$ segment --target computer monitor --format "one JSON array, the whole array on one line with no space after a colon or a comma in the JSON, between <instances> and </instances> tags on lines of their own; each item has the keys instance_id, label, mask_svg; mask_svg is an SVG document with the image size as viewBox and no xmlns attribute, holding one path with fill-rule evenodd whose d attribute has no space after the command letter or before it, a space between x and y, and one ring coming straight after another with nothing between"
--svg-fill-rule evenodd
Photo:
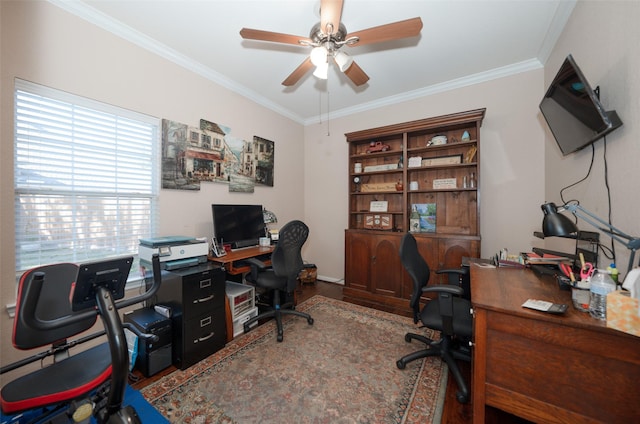
<instances>
[{"instance_id":1,"label":"computer monitor","mask_svg":"<svg viewBox=\"0 0 640 424\"><path fill-rule=\"evenodd\" d=\"M262 205L212 204L213 225L214 231L214 237L220 244L230 244L232 249L236 249L259 245L259 237L265 237L265 227Z\"/></svg>"}]
</instances>

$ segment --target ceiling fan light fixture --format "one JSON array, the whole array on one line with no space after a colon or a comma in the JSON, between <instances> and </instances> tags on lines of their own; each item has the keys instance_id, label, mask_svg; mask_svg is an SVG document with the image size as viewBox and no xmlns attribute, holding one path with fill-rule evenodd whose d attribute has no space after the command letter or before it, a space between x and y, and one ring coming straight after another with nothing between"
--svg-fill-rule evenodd
<instances>
[{"instance_id":1,"label":"ceiling fan light fixture","mask_svg":"<svg viewBox=\"0 0 640 424\"><path fill-rule=\"evenodd\" d=\"M334 55L334 59L339 68L341 72L345 72L352 64L353 62L353 58L349 55L346 53L342 51L337 51Z\"/></svg>"},{"instance_id":2,"label":"ceiling fan light fixture","mask_svg":"<svg viewBox=\"0 0 640 424\"><path fill-rule=\"evenodd\" d=\"M325 47L321 46L317 46L319 47L315 47L311 50L310 57L311 62L317 67L324 63L326 64L327 62L327 57L328 53Z\"/></svg>"},{"instance_id":3,"label":"ceiling fan light fixture","mask_svg":"<svg viewBox=\"0 0 640 424\"><path fill-rule=\"evenodd\" d=\"M328 77L328 69L329 65L327 61L316 66L316 70L313 73L314 76L320 79L322 79L326 80Z\"/></svg>"}]
</instances>

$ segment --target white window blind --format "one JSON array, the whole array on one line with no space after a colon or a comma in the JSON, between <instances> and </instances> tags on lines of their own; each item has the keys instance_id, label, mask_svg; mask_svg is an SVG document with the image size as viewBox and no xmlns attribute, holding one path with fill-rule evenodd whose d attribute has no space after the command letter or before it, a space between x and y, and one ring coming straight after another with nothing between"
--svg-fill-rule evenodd
<instances>
[{"instance_id":1,"label":"white window blind","mask_svg":"<svg viewBox=\"0 0 640 424\"><path fill-rule=\"evenodd\" d=\"M139 239L156 235L159 180L158 119L24 81L16 79L15 98L14 179L15 205L16 270L23 271L42 264L62 262L81 262L128 254L137 255Z\"/></svg>"}]
</instances>

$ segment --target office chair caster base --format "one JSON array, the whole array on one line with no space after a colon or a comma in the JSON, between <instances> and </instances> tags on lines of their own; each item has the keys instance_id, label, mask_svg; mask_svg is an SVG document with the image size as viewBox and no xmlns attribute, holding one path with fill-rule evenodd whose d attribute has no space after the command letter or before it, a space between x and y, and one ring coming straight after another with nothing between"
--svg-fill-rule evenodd
<instances>
[{"instance_id":1,"label":"office chair caster base","mask_svg":"<svg viewBox=\"0 0 640 424\"><path fill-rule=\"evenodd\" d=\"M129 405L121 409L112 415L107 419L106 424L143 424L139 417L136 411L133 407Z\"/></svg>"},{"instance_id":2,"label":"office chair caster base","mask_svg":"<svg viewBox=\"0 0 640 424\"><path fill-rule=\"evenodd\" d=\"M460 403L464 404L468 403L469 399L469 394L466 394L459 391L457 391L456 394L456 398Z\"/></svg>"},{"instance_id":3,"label":"office chair caster base","mask_svg":"<svg viewBox=\"0 0 640 424\"><path fill-rule=\"evenodd\" d=\"M406 363L404 361L400 360L399 359L396 363L398 369L405 369L406 365Z\"/></svg>"},{"instance_id":4,"label":"office chair caster base","mask_svg":"<svg viewBox=\"0 0 640 424\"><path fill-rule=\"evenodd\" d=\"M307 320L309 325L313 325L314 321L314 319L310 317Z\"/></svg>"}]
</instances>

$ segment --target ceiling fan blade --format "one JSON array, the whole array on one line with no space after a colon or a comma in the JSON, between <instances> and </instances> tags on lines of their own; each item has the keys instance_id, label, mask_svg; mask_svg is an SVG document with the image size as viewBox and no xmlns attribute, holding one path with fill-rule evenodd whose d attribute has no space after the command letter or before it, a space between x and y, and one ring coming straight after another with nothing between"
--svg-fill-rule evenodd
<instances>
[{"instance_id":1,"label":"ceiling fan blade","mask_svg":"<svg viewBox=\"0 0 640 424\"><path fill-rule=\"evenodd\" d=\"M320 29L324 34L328 35L331 33L337 33L340 23L343 4L343 0L322 0L320 5L321 25ZM328 24L332 28L330 32L326 29Z\"/></svg>"},{"instance_id":2,"label":"ceiling fan blade","mask_svg":"<svg viewBox=\"0 0 640 424\"><path fill-rule=\"evenodd\" d=\"M313 65L309 57L307 57L304 62L301 63L282 83L282 85L287 86L292 86L296 84L313 66Z\"/></svg>"},{"instance_id":3,"label":"ceiling fan blade","mask_svg":"<svg viewBox=\"0 0 640 424\"><path fill-rule=\"evenodd\" d=\"M410 19L406 20L374 27L349 34L347 34L346 38L356 37L360 38L358 42L351 44L346 44L352 47L357 46L394 40L398 39L411 37L419 35L423 25L420 17Z\"/></svg>"},{"instance_id":4,"label":"ceiling fan blade","mask_svg":"<svg viewBox=\"0 0 640 424\"><path fill-rule=\"evenodd\" d=\"M247 28L243 28L239 31L242 38L247 39L265 41L289 44L298 45L304 45L304 43L311 43L312 41L308 38L299 36L273 32ZM299 42L303 40L303 43Z\"/></svg>"},{"instance_id":5,"label":"ceiling fan blade","mask_svg":"<svg viewBox=\"0 0 640 424\"><path fill-rule=\"evenodd\" d=\"M363 85L369 80L369 76L361 69L359 65L354 61L348 69L343 72L357 86Z\"/></svg>"}]
</instances>

